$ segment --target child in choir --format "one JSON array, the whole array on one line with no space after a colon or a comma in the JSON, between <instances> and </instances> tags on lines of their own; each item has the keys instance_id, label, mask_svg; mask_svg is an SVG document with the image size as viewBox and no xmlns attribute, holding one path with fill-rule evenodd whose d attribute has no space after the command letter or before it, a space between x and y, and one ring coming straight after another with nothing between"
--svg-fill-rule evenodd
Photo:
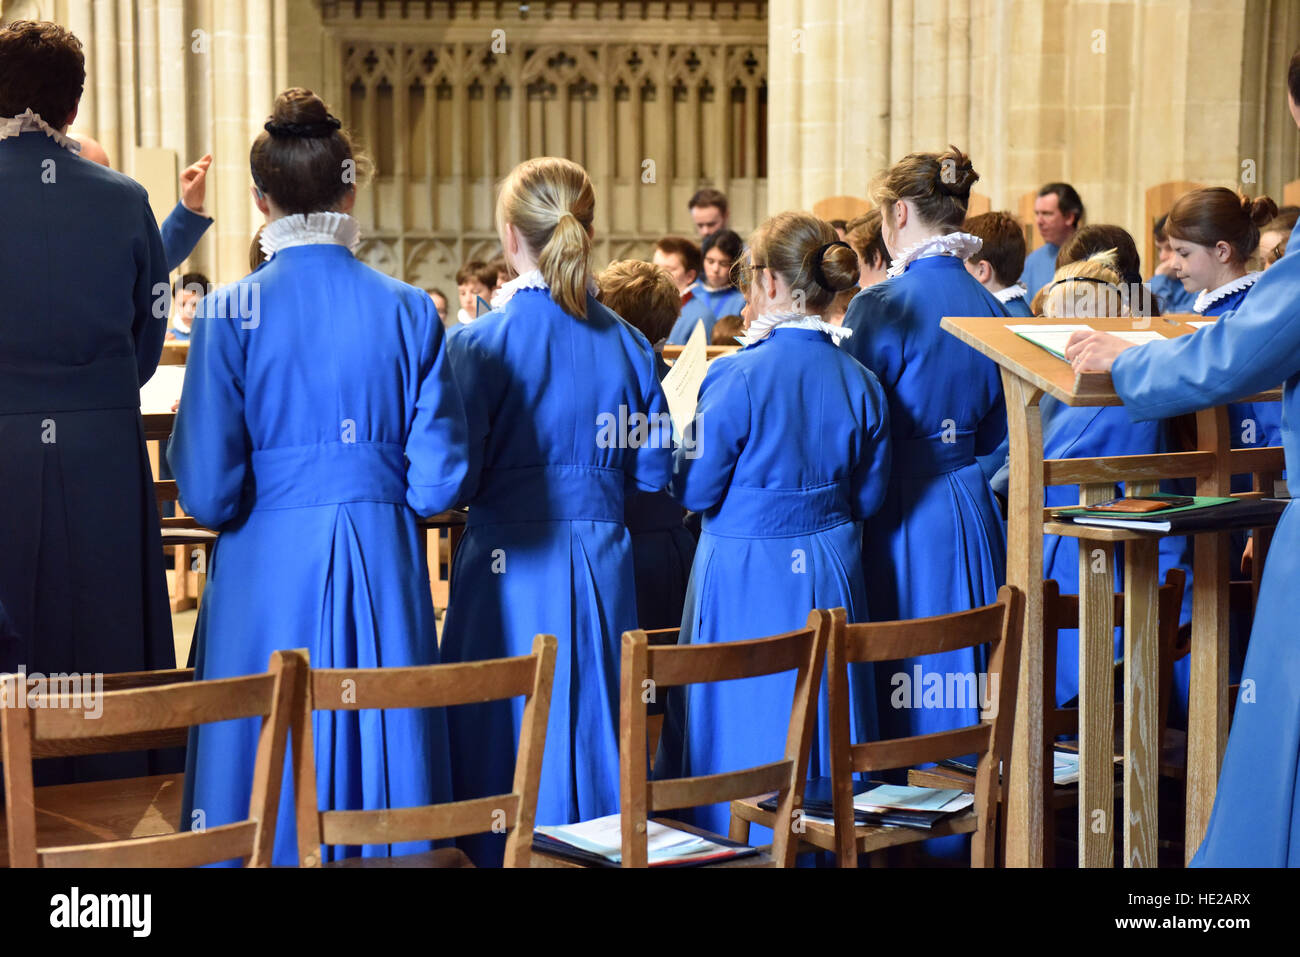
<instances>
[{"instance_id":1,"label":"child in choir","mask_svg":"<svg viewBox=\"0 0 1300 957\"><path fill-rule=\"evenodd\" d=\"M630 490L626 494L625 509L626 523L631 536L636 583L638 627L648 630L679 627L696 542L684 525L684 509L665 492ZM646 262L627 260L613 263L598 276L599 301L637 328L651 343L662 341L677 316L680 299L676 284L666 270ZM656 356L657 374L661 380L669 370L660 356Z\"/></svg>"},{"instance_id":2,"label":"child in choir","mask_svg":"<svg viewBox=\"0 0 1300 957\"><path fill-rule=\"evenodd\" d=\"M434 304L440 319L445 325L447 320L448 310L448 299L441 289L431 288L427 291Z\"/></svg>"},{"instance_id":3,"label":"child in choir","mask_svg":"<svg viewBox=\"0 0 1300 957\"><path fill-rule=\"evenodd\" d=\"M189 341L191 336L191 328L199 301L207 294L210 283L204 274L196 272L183 274L173 285L173 311L170 328L166 335L166 340L185 342Z\"/></svg>"},{"instance_id":4,"label":"child in choir","mask_svg":"<svg viewBox=\"0 0 1300 957\"><path fill-rule=\"evenodd\" d=\"M1168 217L1167 213L1156 219L1152 232L1158 259L1157 267L1147 284L1160 303L1160 311L1164 314L1174 314L1191 313L1196 297L1195 292L1188 292L1175 276L1173 257L1168 238L1165 234L1165 226Z\"/></svg>"},{"instance_id":5,"label":"child in choir","mask_svg":"<svg viewBox=\"0 0 1300 957\"><path fill-rule=\"evenodd\" d=\"M1090 224L1080 228L1062 247L1057 257L1057 268L1073 262L1084 260L1098 254L1106 254L1114 260L1113 269L1121 279L1118 284L1124 314L1136 317L1153 317L1162 315L1158 297L1141 278L1140 256L1133 238L1123 227L1111 224Z\"/></svg>"},{"instance_id":6,"label":"child in choir","mask_svg":"<svg viewBox=\"0 0 1300 957\"><path fill-rule=\"evenodd\" d=\"M669 332L667 340L669 344L679 345L686 344L697 323L704 323L706 339L710 337L715 317L702 294L703 286L700 280L702 259L699 247L689 239L679 236L666 236L657 242L653 255L653 264L667 271L678 289L680 300L680 312Z\"/></svg>"},{"instance_id":7,"label":"child in choir","mask_svg":"<svg viewBox=\"0 0 1300 957\"><path fill-rule=\"evenodd\" d=\"M863 556L871 620L909 619L967 610L994 602L1007 568L1005 531L994 496L975 457L993 452L1006 435L1006 413L997 365L940 328L942 316L1007 316L1004 307L968 273L963 261L982 246L978 238L962 232L970 189L978 177L967 156L954 148L944 153L912 153L880 176L872 194L882 214L884 240L891 254L890 279L862 291L849 307L844 326L854 333L843 348L876 374L889 400L894 464L884 505L864 526ZM880 687L882 735L918 734L977 723L980 707L888 709L892 688ZM901 662L900 671L911 675L913 665L943 672L975 675L980 669L973 650Z\"/></svg>"},{"instance_id":8,"label":"child in choir","mask_svg":"<svg viewBox=\"0 0 1300 957\"><path fill-rule=\"evenodd\" d=\"M890 264L890 254L884 243L881 232L882 222L880 210L874 209L847 223L846 240L852 247L859 258L860 270L857 284L860 289L865 289L888 278L887 272Z\"/></svg>"},{"instance_id":9,"label":"child in choir","mask_svg":"<svg viewBox=\"0 0 1300 957\"><path fill-rule=\"evenodd\" d=\"M520 163L504 181L497 199L497 224L507 258L517 275L498 292L492 311L449 338L448 353L466 403L472 460L464 503L469 504L468 526L455 557L441 652L451 662L528 654L536 633L555 634L559 644L536 818L537 824L568 824L619 810L618 699L621 634L638 626L632 545L625 524L625 489L662 490L672 470L672 430L649 341L590 294L595 191L584 169L563 158L539 158ZM453 708L449 714L455 795L460 800L511 791L522 700ZM461 842L478 864L502 859L504 835L486 835Z\"/></svg>"},{"instance_id":10,"label":"child in choir","mask_svg":"<svg viewBox=\"0 0 1300 957\"><path fill-rule=\"evenodd\" d=\"M744 294L737 288L733 280L733 267L740 257L743 247L742 239L733 231L725 229L708 235L703 239L701 247L704 276L703 288L699 289L699 295L714 316L740 315L745 304Z\"/></svg>"},{"instance_id":11,"label":"child in choir","mask_svg":"<svg viewBox=\"0 0 1300 957\"><path fill-rule=\"evenodd\" d=\"M1259 245L1257 251L1262 264L1266 265L1275 260L1271 254L1280 245L1285 248L1287 238L1300 220L1300 207L1292 206L1279 207L1275 217L1261 228Z\"/></svg>"},{"instance_id":12,"label":"child in choir","mask_svg":"<svg viewBox=\"0 0 1300 957\"><path fill-rule=\"evenodd\" d=\"M490 295L485 297L489 302L501 288L512 276L509 265L504 255L497 255L487 263L485 273L494 277L490 291Z\"/></svg>"},{"instance_id":13,"label":"child in choir","mask_svg":"<svg viewBox=\"0 0 1300 957\"><path fill-rule=\"evenodd\" d=\"M1070 407L1048 396L1040 399L1044 459L1084 458L1173 452L1166 423L1161 420L1133 423L1121 407ZM1039 295L1043 317L1085 322L1094 317L1120 317L1130 315L1116 249L1108 249L1084 259L1063 264ZM1062 594L1078 594L1079 584L1078 545L1075 538L1045 535L1043 549L1045 579L1055 579ZM1078 696L1078 630L1071 629L1058 632L1055 702L1063 706ZM1192 588L1191 548L1188 539L1180 536L1161 538L1159 546L1159 569L1161 582L1169 568L1181 568L1186 574L1185 605L1181 622L1190 623ZM1078 486L1047 486L1043 503L1049 507L1067 507L1079 504ZM1116 591L1123 591L1123 550L1117 550L1113 571ZM991 481L996 491L1006 496L1009 471L1005 465ZM1173 698L1186 702L1187 673L1176 682L1179 691ZM1122 630L1115 628L1115 657L1122 656ZM1061 257L1071 252L1073 240L1061 249ZM1115 496L1123 495L1122 485L1116 485Z\"/></svg>"},{"instance_id":14,"label":"child in choir","mask_svg":"<svg viewBox=\"0 0 1300 957\"><path fill-rule=\"evenodd\" d=\"M733 346L737 345L736 339L744 333L744 323L742 317L737 315L719 317L713 328L710 343L712 345L722 345Z\"/></svg>"},{"instance_id":15,"label":"child in choir","mask_svg":"<svg viewBox=\"0 0 1300 957\"><path fill-rule=\"evenodd\" d=\"M844 606L851 621L865 620L871 610L865 593L859 522L876 512L885 493L890 461L888 414L884 394L875 377L836 345L852 334L819 318L838 292L853 286L859 270L856 256L828 224L806 213L786 212L770 219L752 236L741 273L750 299L746 349L713 362L702 385L696 416L676 453L671 493L686 507L704 515L681 628L681 644L705 644L765 636L804 627L810 609ZM702 775L778 761L783 751L794 684L793 673L690 687L686 694L670 696L656 775L663 777ZM853 731L859 740L875 737L874 702L869 671L855 674ZM812 775L829 773L824 688L810 765ZM722 805L700 810L696 824L727 834L728 809Z\"/></svg>"},{"instance_id":16,"label":"child in choir","mask_svg":"<svg viewBox=\"0 0 1300 957\"><path fill-rule=\"evenodd\" d=\"M251 275L206 297L192 339L182 400L168 454L185 511L221 535L210 562L195 634L195 678L212 679L264 672L271 651L306 646L313 668L435 665L439 656L420 517L454 505L467 472L466 422L461 399L444 356L442 325L427 294L363 265L353 256L360 228L351 215L356 187L340 181L338 170L357 160L348 137L320 99L302 88L279 95L270 120L251 148L254 203L268 219L260 242L269 259ZM324 810L395 808L451 800L445 717L441 711L426 710L319 713L313 723L318 794ZM214 827L246 817L261 720L201 725L190 732L182 825ZM275 837L274 863L297 862L292 778L286 770ZM326 857L388 855L389 845L325 848ZM391 845L395 854L429 848L421 843Z\"/></svg>"},{"instance_id":17,"label":"child in choir","mask_svg":"<svg viewBox=\"0 0 1300 957\"><path fill-rule=\"evenodd\" d=\"M496 269L479 260L467 261L457 272L456 279L459 300L458 323L468 324L474 321L478 313L478 300L490 301L497 277Z\"/></svg>"},{"instance_id":18,"label":"child in choir","mask_svg":"<svg viewBox=\"0 0 1300 957\"><path fill-rule=\"evenodd\" d=\"M1300 867L1300 789L1297 774L1300 751L1300 657L1295 654L1295 624L1300 611L1300 514L1293 503L1287 506L1276 528L1263 575L1242 680L1242 694L1233 719L1208 829L1192 865L1212 867ZM1296 428L1300 413L1300 257L1288 254L1256 280L1252 289L1232 314L1189 335L1137 346L1105 333L1076 333L1065 350L1076 371L1109 372L1117 392L1133 419L1163 418L1188 413L1284 384L1283 439L1289 466L1299 464ZM1300 126L1300 54L1295 55L1288 66L1288 105L1293 119Z\"/></svg>"},{"instance_id":19,"label":"child in choir","mask_svg":"<svg viewBox=\"0 0 1300 957\"><path fill-rule=\"evenodd\" d=\"M1274 245L1263 258L1263 265L1265 269L1279 261L1285 255L1288 248L1288 237L1284 237L1282 240Z\"/></svg>"},{"instance_id":20,"label":"child in choir","mask_svg":"<svg viewBox=\"0 0 1300 957\"><path fill-rule=\"evenodd\" d=\"M991 212L968 218L964 226L965 231L981 240L981 248L966 260L967 271L1001 303L1011 317L1029 317L1033 315L1026 298L1027 288L1016 279L1023 271L1026 248L1023 232L1018 222L1006 212Z\"/></svg>"},{"instance_id":21,"label":"child in choir","mask_svg":"<svg viewBox=\"0 0 1300 957\"><path fill-rule=\"evenodd\" d=\"M719 190L712 188L702 188L692 195L688 203L688 209L697 234L702 241L708 235L729 229L729 205L726 195Z\"/></svg>"}]
</instances>

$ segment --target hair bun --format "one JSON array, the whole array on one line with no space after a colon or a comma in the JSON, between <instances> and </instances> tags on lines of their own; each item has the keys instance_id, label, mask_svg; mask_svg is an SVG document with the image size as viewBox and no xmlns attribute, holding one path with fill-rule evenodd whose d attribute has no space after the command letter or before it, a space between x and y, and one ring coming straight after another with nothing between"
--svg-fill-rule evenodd
<instances>
[{"instance_id":1,"label":"hair bun","mask_svg":"<svg viewBox=\"0 0 1300 957\"><path fill-rule=\"evenodd\" d=\"M1241 198L1243 212L1247 215L1256 226L1261 227L1265 226L1277 216L1278 208L1273 200L1265 195L1253 199L1243 196Z\"/></svg>"},{"instance_id":2,"label":"hair bun","mask_svg":"<svg viewBox=\"0 0 1300 957\"><path fill-rule=\"evenodd\" d=\"M857 254L847 242L837 241L820 246L817 252L813 278L824 288L837 292L848 289L857 284L860 273Z\"/></svg>"},{"instance_id":3,"label":"hair bun","mask_svg":"<svg viewBox=\"0 0 1300 957\"><path fill-rule=\"evenodd\" d=\"M308 137L328 137L341 128L341 121L329 113L323 101L314 93L303 88L292 88L283 92L277 97L273 106L271 118L265 123L264 128L268 133L277 136Z\"/></svg>"},{"instance_id":4,"label":"hair bun","mask_svg":"<svg viewBox=\"0 0 1300 957\"><path fill-rule=\"evenodd\" d=\"M976 181L980 178L968 156L954 146L950 146L948 151L938 157L939 167L936 179L936 186L943 193L965 202L968 200L970 191Z\"/></svg>"}]
</instances>

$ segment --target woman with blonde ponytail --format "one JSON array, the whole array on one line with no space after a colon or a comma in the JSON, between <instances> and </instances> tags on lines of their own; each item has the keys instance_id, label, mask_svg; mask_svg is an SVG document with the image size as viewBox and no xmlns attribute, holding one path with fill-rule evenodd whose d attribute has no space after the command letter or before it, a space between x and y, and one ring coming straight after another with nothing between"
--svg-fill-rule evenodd
<instances>
[{"instance_id":1,"label":"woman with blonde ponytail","mask_svg":"<svg viewBox=\"0 0 1300 957\"><path fill-rule=\"evenodd\" d=\"M624 489L662 490L673 468L671 427L646 338L593 297L590 270L594 192L585 170L564 158L538 158L521 164L503 181L497 203L497 224L506 257L517 274L492 300L493 311L449 337L449 357L464 398L470 430L470 473L467 481L468 527L455 558L441 653L450 662L528 654L536 633L554 634L559 642L536 823L565 824L618 811L618 715L619 643L622 632L637 627L632 547L624 522ZM449 714L454 796L464 799L510 792L523 703L506 702L453 709ZM488 835L461 843L478 864L500 862L505 836Z\"/></svg>"}]
</instances>

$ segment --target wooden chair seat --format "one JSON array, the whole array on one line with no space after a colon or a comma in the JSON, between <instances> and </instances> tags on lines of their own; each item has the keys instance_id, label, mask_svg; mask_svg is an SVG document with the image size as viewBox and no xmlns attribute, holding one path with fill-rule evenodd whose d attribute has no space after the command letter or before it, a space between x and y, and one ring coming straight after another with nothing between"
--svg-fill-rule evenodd
<instances>
[{"instance_id":1,"label":"wooden chair seat","mask_svg":"<svg viewBox=\"0 0 1300 957\"><path fill-rule=\"evenodd\" d=\"M35 789L36 815L43 845L57 847L157 836L176 833L180 818L184 775L179 773L134 778L50 786ZM7 821L0 818L0 866L8 866L8 844Z\"/></svg>"},{"instance_id":2,"label":"wooden chair seat","mask_svg":"<svg viewBox=\"0 0 1300 957\"><path fill-rule=\"evenodd\" d=\"M710 868L770 868L778 866L770 845L756 848L757 853L743 857L701 865ZM534 849L531 867L537 868L587 868L591 866L551 853ZM658 822L712 840L722 840L721 836L689 824L666 818L653 818ZM733 816L735 803L733 801Z\"/></svg>"},{"instance_id":3,"label":"wooden chair seat","mask_svg":"<svg viewBox=\"0 0 1300 957\"><path fill-rule=\"evenodd\" d=\"M854 834L858 854L864 854L895 846L914 843L922 839L975 832L978 821L974 807L948 818L928 830L900 827L887 827L859 824L855 825ZM836 851L836 834L834 822L829 820L805 819L802 823L804 830L800 835L801 851ZM760 802L770 799L770 794L731 802L733 816L750 823L770 827L773 816L771 812L759 807ZM916 780L909 774L909 784L932 787L957 787L951 783Z\"/></svg>"},{"instance_id":4,"label":"wooden chair seat","mask_svg":"<svg viewBox=\"0 0 1300 957\"><path fill-rule=\"evenodd\" d=\"M432 868L443 869L474 868L473 864L465 853L458 848L440 848L432 851L415 854L385 857L372 857L368 858L352 857L323 864L322 867L331 868L388 869L395 868Z\"/></svg>"}]
</instances>

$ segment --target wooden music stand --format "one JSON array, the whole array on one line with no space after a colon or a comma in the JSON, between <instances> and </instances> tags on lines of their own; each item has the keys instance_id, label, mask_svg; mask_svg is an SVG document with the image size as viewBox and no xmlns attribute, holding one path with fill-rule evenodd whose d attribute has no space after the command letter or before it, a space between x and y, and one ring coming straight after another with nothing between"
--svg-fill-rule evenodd
<instances>
[{"instance_id":1,"label":"wooden music stand","mask_svg":"<svg viewBox=\"0 0 1300 957\"><path fill-rule=\"evenodd\" d=\"M1044 831L1043 535L1052 533L1080 539L1080 694L1079 866L1113 866L1113 633L1114 629L1113 570L1115 542L1125 542L1124 795L1124 865L1155 866L1157 845L1157 786L1160 751L1157 729L1158 645L1156 611L1159 533L1088 527L1053 521L1042 505L1044 485L1080 485L1080 504L1094 504L1113 496L1113 484L1124 481L1128 495L1151 494L1162 479L1194 477L1198 496L1227 496L1232 473L1256 473L1255 491L1244 496L1272 495L1272 482L1284 468L1281 448L1231 451L1226 405L1196 412L1198 452L1044 461L1040 399L1047 394L1070 406L1120 406L1108 374L1075 374L1066 362L1008 330L1006 318L943 318L941 327L999 364L1006 398L1010 444L1007 583L1024 591L1026 614L1008 793L1007 863L1011 866L1042 866ZM1194 534L1194 591L1187 765L1186 852L1189 861L1203 838L1213 802L1228 727L1228 532ZM1099 332L1150 328L1169 338L1194 332L1194 328L1172 316L1153 320L1079 319ZM1262 569L1268 534L1257 534L1255 564ZM1055 319L1015 319L1010 324L1057 324ZM1281 394L1275 390L1242 400L1276 401ZM1091 573L1100 552L1107 574Z\"/></svg>"}]
</instances>

